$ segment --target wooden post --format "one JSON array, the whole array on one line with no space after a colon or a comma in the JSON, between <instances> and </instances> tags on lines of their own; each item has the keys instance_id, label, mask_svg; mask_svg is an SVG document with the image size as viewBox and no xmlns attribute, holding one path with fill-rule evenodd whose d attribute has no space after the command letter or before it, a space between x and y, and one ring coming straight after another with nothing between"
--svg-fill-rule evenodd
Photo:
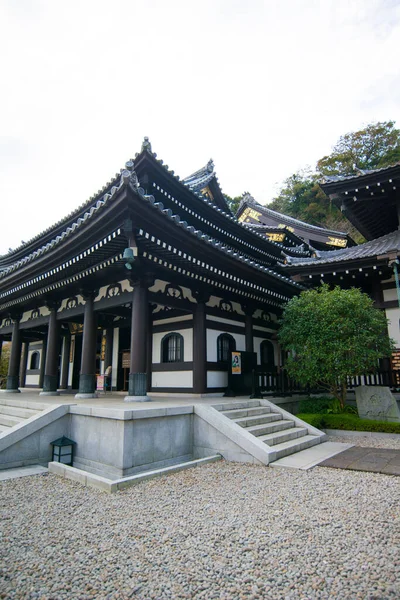
<instances>
[{"instance_id":1,"label":"wooden post","mask_svg":"<svg viewBox=\"0 0 400 600\"><path fill-rule=\"evenodd\" d=\"M59 324L57 321L57 311L59 304L55 303L47 305L50 309L50 313L48 329L47 344L45 368L44 374L42 395L60 395L57 390L58 386L59 349Z\"/></svg>"},{"instance_id":2,"label":"wooden post","mask_svg":"<svg viewBox=\"0 0 400 600\"><path fill-rule=\"evenodd\" d=\"M13 323L12 340L11 350L9 364L6 389L10 393L18 393L21 391L18 389L19 383L19 371L21 352L21 337L19 325L21 316L16 316Z\"/></svg>"},{"instance_id":3,"label":"wooden post","mask_svg":"<svg viewBox=\"0 0 400 600\"><path fill-rule=\"evenodd\" d=\"M83 335L82 346L81 369L79 380L79 391L75 398L96 397L96 356L97 334L97 320L94 311L94 302L95 292L91 292L84 295L85 303L84 312Z\"/></svg>"},{"instance_id":4,"label":"wooden post","mask_svg":"<svg viewBox=\"0 0 400 600\"><path fill-rule=\"evenodd\" d=\"M146 352L148 333L148 295L147 282L140 280L135 282L132 300L130 359L129 388L128 394L125 398L126 401L148 401L151 399L147 395L147 350Z\"/></svg>"},{"instance_id":5,"label":"wooden post","mask_svg":"<svg viewBox=\"0 0 400 600\"><path fill-rule=\"evenodd\" d=\"M197 394L205 394L207 391L207 359L206 336L206 309L204 299L198 298L198 304L194 307L193 324L193 392Z\"/></svg>"}]
</instances>

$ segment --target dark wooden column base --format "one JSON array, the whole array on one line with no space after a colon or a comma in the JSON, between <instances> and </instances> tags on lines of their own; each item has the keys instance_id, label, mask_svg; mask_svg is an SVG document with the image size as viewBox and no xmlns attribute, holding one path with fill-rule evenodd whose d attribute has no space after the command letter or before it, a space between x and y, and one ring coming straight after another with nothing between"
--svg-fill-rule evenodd
<instances>
[{"instance_id":1,"label":"dark wooden column base","mask_svg":"<svg viewBox=\"0 0 400 600\"><path fill-rule=\"evenodd\" d=\"M43 383L43 391L39 394L42 395L59 395L59 392L57 391L58 379L58 375L46 375L45 373Z\"/></svg>"},{"instance_id":2,"label":"dark wooden column base","mask_svg":"<svg viewBox=\"0 0 400 600\"><path fill-rule=\"evenodd\" d=\"M79 379L79 394L90 394L95 397L98 395L95 393L96 385L96 374L82 374L81 372Z\"/></svg>"},{"instance_id":3,"label":"dark wooden column base","mask_svg":"<svg viewBox=\"0 0 400 600\"><path fill-rule=\"evenodd\" d=\"M9 393L20 393L20 390L18 389L19 381L19 375L14 375L16 376L8 376L7 378L6 391Z\"/></svg>"}]
</instances>

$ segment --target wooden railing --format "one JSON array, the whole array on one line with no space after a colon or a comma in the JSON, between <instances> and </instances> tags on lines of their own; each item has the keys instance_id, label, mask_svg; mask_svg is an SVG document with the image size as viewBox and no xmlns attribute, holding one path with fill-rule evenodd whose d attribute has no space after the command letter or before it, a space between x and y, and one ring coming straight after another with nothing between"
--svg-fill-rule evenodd
<instances>
[{"instance_id":1,"label":"wooden railing","mask_svg":"<svg viewBox=\"0 0 400 600\"><path fill-rule=\"evenodd\" d=\"M326 393L326 389L301 385L294 380L289 378L285 370L281 370L278 374L277 370L271 371L264 370L260 367L252 371L252 397L259 397L264 394L273 394L279 396L291 395L293 394ZM370 374L349 378L347 384L348 390L352 390L358 386L362 385L377 386L387 386L393 391L400 390L400 370L381 370L373 374Z\"/></svg>"}]
</instances>

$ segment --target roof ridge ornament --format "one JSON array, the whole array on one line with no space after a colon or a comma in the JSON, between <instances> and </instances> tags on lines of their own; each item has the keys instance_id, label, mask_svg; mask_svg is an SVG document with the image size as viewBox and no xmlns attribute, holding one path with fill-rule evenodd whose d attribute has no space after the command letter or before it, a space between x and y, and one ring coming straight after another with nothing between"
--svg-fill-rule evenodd
<instances>
[{"instance_id":1,"label":"roof ridge ornament","mask_svg":"<svg viewBox=\"0 0 400 600\"><path fill-rule=\"evenodd\" d=\"M150 153L152 153L152 149L151 144L148 137L146 136L145 135L143 142L142 141L141 151L147 151Z\"/></svg>"},{"instance_id":2,"label":"roof ridge ornament","mask_svg":"<svg viewBox=\"0 0 400 600\"><path fill-rule=\"evenodd\" d=\"M140 183L138 177L134 168L134 162L130 160L125 163L125 169L121 173L121 183L131 184L136 192L140 187Z\"/></svg>"},{"instance_id":3,"label":"roof ridge ornament","mask_svg":"<svg viewBox=\"0 0 400 600\"><path fill-rule=\"evenodd\" d=\"M212 158L209 160L206 167L208 172L211 173L214 171L214 162Z\"/></svg>"}]
</instances>

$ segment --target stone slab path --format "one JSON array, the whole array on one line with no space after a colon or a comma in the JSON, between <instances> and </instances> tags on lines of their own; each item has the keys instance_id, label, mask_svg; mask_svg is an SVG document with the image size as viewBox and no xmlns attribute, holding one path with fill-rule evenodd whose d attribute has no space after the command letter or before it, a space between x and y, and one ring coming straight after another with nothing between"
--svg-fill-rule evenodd
<instances>
[{"instance_id":1,"label":"stone slab path","mask_svg":"<svg viewBox=\"0 0 400 600\"><path fill-rule=\"evenodd\" d=\"M400 476L400 450L366 447L360 447L354 446L318 464L318 466L361 471L391 475L395 475Z\"/></svg>"}]
</instances>

